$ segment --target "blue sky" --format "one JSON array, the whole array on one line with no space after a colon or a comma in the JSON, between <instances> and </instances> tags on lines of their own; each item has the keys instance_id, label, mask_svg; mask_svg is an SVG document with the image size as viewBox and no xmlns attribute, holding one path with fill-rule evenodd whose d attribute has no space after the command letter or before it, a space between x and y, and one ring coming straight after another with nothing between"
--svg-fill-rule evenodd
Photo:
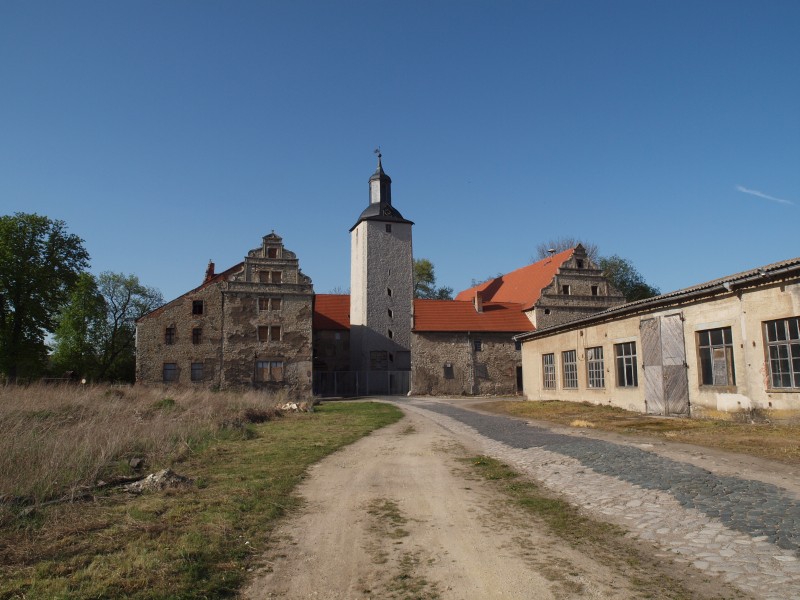
<instances>
[{"instance_id":1,"label":"blue sky","mask_svg":"<svg viewBox=\"0 0 800 600\"><path fill-rule=\"evenodd\" d=\"M393 180L393 203L414 222L414 255L433 260L440 284L460 290L477 280L528 264L538 243L566 235L598 243L601 253L629 257L649 282L668 291L800 254L800 1L580 1L270 2L152 1L54 2L0 1L0 213L35 212L67 221L70 231L85 239L94 270L133 273L171 299L200 283L209 258L222 270L236 263L272 229L282 236L320 293L349 286L349 229L368 202L368 179L375 167L374 147L382 147L384 168Z\"/></svg>"}]
</instances>

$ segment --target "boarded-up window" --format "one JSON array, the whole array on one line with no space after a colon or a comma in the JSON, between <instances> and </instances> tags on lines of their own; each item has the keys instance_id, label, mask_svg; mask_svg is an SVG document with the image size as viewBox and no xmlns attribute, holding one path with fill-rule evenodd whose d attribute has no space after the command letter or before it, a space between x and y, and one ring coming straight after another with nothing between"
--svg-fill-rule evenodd
<instances>
[{"instance_id":1,"label":"boarded-up window","mask_svg":"<svg viewBox=\"0 0 800 600\"><path fill-rule=\"evenodd\" d=\"M282 382L284 379L284 365L283 361L256 361L255 374L257 382Z\"/></svg>"},{"instance_id":2,"label":"boarded-up window","mask_svg":"<svg viewBox=\"0 0 800 600\"><path fill-rule=\"evenodd\" d=\"M281 310L282 303L281 298L268 298L261 297L258 300L259 311L263 311L277 311Z\"/></svg>"},{"instance_id":3,"label":"boarded-up window","mask_svg":"<svg viewBox=\"0 0 800 600\"><path fill-rule=\"evenodd\" d=\"M267 271L259 271L258 274L258 278L260 283L270 283L271 274Z\"/></svg>"},{"instance_id":4,"label":"boarded-up window","mask_svg":"<svg viewBox=\"0 0 800 600\"><path fill-rule=\"evenodd\" d=\"M281 341L281 327L275 325L270 327L270 341Z\"/></svg>"},{"instance_id":5,"label":"boarded-up window","mask_svg":"<svg viewBox=\"0 0 800 600\"><path fill-rule=\"evenodd\" d=\"M261 342L265 342L269 341L269 326L258 326L258 340Z\"/></svg>"}]
</instances>

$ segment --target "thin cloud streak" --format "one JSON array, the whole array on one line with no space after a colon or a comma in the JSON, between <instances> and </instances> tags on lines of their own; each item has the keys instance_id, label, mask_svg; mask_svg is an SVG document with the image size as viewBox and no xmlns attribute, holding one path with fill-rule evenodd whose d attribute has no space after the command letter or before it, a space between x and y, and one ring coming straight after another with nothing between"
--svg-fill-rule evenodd
<instances>
[{"instance_id":1,"label":"thin cloud streak","mask_svg":"<svg viewBox=\"0 0 800 600\"><path fill-rule=\"evenodd\" d=\"M796 205L793 201L788 200L771 196L759 191L746 188L740 185L736 185L736 190L743 193L752 195L761 198L787 205Z\"/></svg>"}]
</instances>

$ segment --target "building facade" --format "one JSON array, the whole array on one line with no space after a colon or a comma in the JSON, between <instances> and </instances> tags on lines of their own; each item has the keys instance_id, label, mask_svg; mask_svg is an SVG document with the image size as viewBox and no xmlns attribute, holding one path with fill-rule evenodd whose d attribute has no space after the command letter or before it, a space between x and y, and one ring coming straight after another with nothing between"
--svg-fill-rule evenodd
<instances>
[{"instance_id":1,"label":"building facade","mask_svg":"<svg viewBox=\"0 0 800 600\"><path fill-rule=\"evenodd\" d=\"M310 393L312 378L312 335L313 291L312 282L300 269L296 255L285 248L281 238L273 232L263 238L261 246L249 252L243 262L222 273L215 273L211 262L202 285L137 320L137 383L192 383L223 388L240 387L272 388L285 387Z\"/></svg>"},{"instance_id":2,"label":"building facade","mask_svg":"<svg viewBox=\"0 0 800 600\"><path fill-rule=\"evenodd\" d=\"M581 401L611 405L638 412L667 415L700 415L753 409L776 410L796 409L800 394L800 257L730 276L646 300L630 303L584 318L516 336L522 344L523 388L526 399Z\"/></svg>"}]
</instances>

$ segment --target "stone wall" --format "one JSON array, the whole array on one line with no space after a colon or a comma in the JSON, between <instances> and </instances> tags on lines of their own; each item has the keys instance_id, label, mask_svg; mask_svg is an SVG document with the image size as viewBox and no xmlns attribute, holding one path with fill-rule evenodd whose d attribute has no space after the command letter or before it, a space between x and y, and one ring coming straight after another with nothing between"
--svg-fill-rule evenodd
<instances>
[{"instance_id":1,"label":"stone wall","mask_svg":"<svg viewBox=\"0 0 800 600\"><path fill-rule=\"evenodd\" d=\"M206 386L219 385L222 342L222 325L223 319L221 281L180 297L151 313L137 323L136 351L137 355L137 382L151 384L164 382L164 364L176 364L176 383L193 383ZM191 381L192 363L203 363L202 378L197 381ZM202 314L193 314L194 301L203 301ZM168 327L174 329L171 345L166 336ZM193 337L193 329L200 329L199 341Z\"/></svg>"},{"instance_id":2,"label":"stone wall","mask_svg":"<svg viewBox=\"0 0 800 600\"><path fill-rule=\"evenodd\" d=\"M244 387L277 388L287 387L302 393L310 393L312 380L312 312L313 288L310 279L301 272L296 255L284 248L280 237L273 233L263 237L261 247L251 250L239 268L214 277L212 266L208 283L143 317L137 324L137 380L142 383L162 383L165 379L165 364L176 366L171 383L192 383L227 388ZM256 367L263 361L272 364L278 376L263 378ZM196 300L204 304L200 315L194 307ZM193 337L192 331L198 328L201 335ZM167 329L175 333L167 337Z\"/></svg>"},{"instance_id":3,"label":"stone wall","mask_svg":"<svg viewBox=\"0 0 800 600\"><path fill-rule=\"evenodd\" d=\"M426 332L415 332L412 337L412 394L429 395L508 395L517 393L516 367L521 366L520 352L516 350L511 333ZM475 351L475 341L480 341L481 351Z\"/></svg>"}]
</instances>

